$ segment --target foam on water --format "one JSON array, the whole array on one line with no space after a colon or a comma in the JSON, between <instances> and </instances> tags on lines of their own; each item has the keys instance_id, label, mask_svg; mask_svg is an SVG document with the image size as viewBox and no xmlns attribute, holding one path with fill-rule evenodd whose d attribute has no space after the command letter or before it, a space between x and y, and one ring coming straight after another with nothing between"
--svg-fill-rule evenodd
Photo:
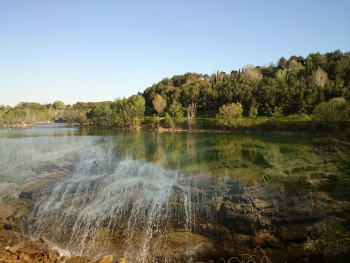
<instances>
[{"instance_id":1,"label":"foam on water","mask_svg":"<svg viewBox=\"0 0 350 263\"><path fill-rule=\"evenodd\" d=\"M107 150L99 147L91 147L84 154L80 162L75 165L73 175L42 190L27 219L30 234L34 237L44 236L68 250L74 254L96 256L106 253L113 235L118 235L124 242L124 256L133 262L145 262L150 250L154 251L158 248L150 243L153 237L166 232L171 211L171 196L175 187L181 192L185 214L183 229L190 231L193 224L193 220L190 187L190 182L182 173L167 170L163 168L147 162L130 159L118 159L111 149Z\"/></svg>"}]
</instances>

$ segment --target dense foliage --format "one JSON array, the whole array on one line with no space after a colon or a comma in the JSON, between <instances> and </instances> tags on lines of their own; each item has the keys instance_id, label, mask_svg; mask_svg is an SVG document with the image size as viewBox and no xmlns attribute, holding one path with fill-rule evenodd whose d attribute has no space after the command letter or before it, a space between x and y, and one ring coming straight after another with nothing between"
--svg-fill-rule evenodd
<instances>
[{"instance_id":1,"label":"dense foliage","mask_svg":"<svg viewBox=\"0 0 350 263\"><path fill-rule=\"evenodd\" d=\"M145 114L149 116L161 115L165 117L166 126L174 127L175 123L182 123L184 113L185 111L189 128L194 124L196 119L217 116L217 120L225 126L230 126L230 118L237 117L222 115L222 111L230 105L241 105L243 116L248 116L253 122L259 116L271 116L276 119L285 116L308 115L313 114L319 120L331 121L348 120L350 116L350 53L338 51L323 54L317 53L308 55L306 58L293 56L288 59L281 57L277 63L262 67L247 66L243 69L233 70L229 73L218 71L212 74L187 73L183 75L176 75L171 78L166 78L146 89L143 93L126 98L103 102L93 103L79 102L73 105L66 105L60 101L56 101L52 104L42 105L35 103L20 103L15 108L0 107L0 124L11 125L53 120L73 122L83 125L115 126L122 128L137 128L143 123Z\"/></svg>"},{"instance_id":2,"label":"dense foliage","mask_svg":"<svg viewBox=\"0 0 350 263\"><path fill-rule=\"evenodd\" d=\"M338 50L324 54L317 53L311 54L306 58L293 56L287 60L282 57L276 65L271 64L266 67L259 67L248 66L237 71L233 70L229 74L218 71L210 76L194 73L187 73L180 76L176 75L170 79L166 78L146 89L143 94L146 100L146 112L153 113L152 101L157 93L167 100L167 105L171 105L173 101L179 101L187 110L193 104L201 115L213 116L221 106L238 102L242 104L246 116L252 107L256 108L260 115L272 115L276 112L284 115L299 114L310 114L318 104L336 97L341 97L349 101L350 97L350 52L344 53Z\"/></svg>"}]
</instances>

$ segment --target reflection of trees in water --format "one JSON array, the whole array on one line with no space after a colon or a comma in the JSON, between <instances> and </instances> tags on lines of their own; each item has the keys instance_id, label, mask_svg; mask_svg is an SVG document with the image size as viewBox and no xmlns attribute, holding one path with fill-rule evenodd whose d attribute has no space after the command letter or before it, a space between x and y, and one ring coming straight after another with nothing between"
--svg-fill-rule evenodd
<instances>
[{"instance_id":1,"label":"reflection of trees in water","mask_svg":"<svg viewBox=\"0 0 350 263\"><path fill-rule=\"evenodd\" d=\"M277 167L284 158L280 158L290 153L299 154L306 154L313 148L304 142L296 145L296 140L288 139L284 141L277 138L275 143L271 137L230 134L189 133L169 133L147 132L124 132L112 137L115 154L122 158L130 158L138 160L148 160L166 168L188 170L194 172L206 172L214 170L221 166L226 168L225 173L232 171L232 168L247 168L254 165L263 169L273 166Z\"/></svg>"},{"instance_id":2,"label":"reflection of trees in water","mask_svg":"<svg viewBox=\"0 0 350 263\"><path fill-rule=\"evenodd\" d=\"M196 150L195 135L192 133L188 133L187 142L187 146L186 151L187 149L187 154L192 157L196 156Z\"/></svg>"}]
</instances>

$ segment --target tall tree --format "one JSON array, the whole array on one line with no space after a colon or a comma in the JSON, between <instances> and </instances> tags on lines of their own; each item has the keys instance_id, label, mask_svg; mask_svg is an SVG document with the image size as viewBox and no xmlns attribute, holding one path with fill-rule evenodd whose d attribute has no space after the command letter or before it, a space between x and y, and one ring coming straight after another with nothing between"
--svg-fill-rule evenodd
<instances>
[{"instance_id":1,"label":"tall tree","mask_svg":"<svg viewBox=\"0 0 350 263\"><path fill-rule=\"evenodd\" d=\"M158 94L157 93L152 101L154 108L157 112L158 114L158 118L159 116L163 111L166 108L167 104L166 100L160 95Z\"/></svg>"},{"instance_id":2,"label":"tall tree","mask_svg":"<svg viewBox=\"0 0 350 263\"><path fill-rule=\"evenodd\" d=\"M318 67L317 70L313 70L310 79L311 85L318 87L322 87L323 88L328 80L328 77L326 72L320 67Z\"/></svg>"}]
</instances>

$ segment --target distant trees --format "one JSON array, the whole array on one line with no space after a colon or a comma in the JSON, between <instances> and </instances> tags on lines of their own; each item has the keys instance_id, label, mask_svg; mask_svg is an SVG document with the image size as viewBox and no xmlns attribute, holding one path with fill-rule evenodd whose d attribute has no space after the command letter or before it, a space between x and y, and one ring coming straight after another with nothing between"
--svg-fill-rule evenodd
<instances>
[{"instance_id":1,"label":"distant trees","mask_svg":"<svg viewBox=\"0 0 350 263\"><path fill-rule=\"evenodd\" d=\"M13 108L9 108L1 107L0 112L0 124L5 125L20 125L31 124L35 122L43 122L52 120L54 118L54 114L47 105L43 105L38 103L30 102L22 102L18 104Z\"/></svg>"},{"instance_id":2,"label":"distant trees","mask_svg":"<svg viewBox=\"0 0 350 263\"><path fill-rule=\"evenodd\" d=\"M161 95L169 106L174 100L179 102L186 108L188 120L194 120L197 115L215 114L222 105L227 105L234 102L240 102L244 109L243 114L247 116L251 107L255 107L261 115L269 116L273 115L299 114L303 113L311 114L318 103L337 97L342 97L350 101L350 52L343 53L338 50L324 54L315 53L308 55L305 59L301 56L292 56L288 59L282 57L274 64L264 67L248 66L242 69L232 70L230 75L223 72L217 71L210 75L206 74L188 73L164 79L158 83L146 89L143 95L146 101L146 113L154 112L152 101L156 93ZM164 110L169 112L169 107ZM170 85L174 88L169 89Z\"/></svg>"},{"instance_id":3,"label":"distant trees","mask_svg":"<svg viewBox=\"0 0 350 263\"><path fill-rule=\"evenodd\" d=\"M22 102L12 109L0 108L0 123L42 121L56 119L63 121L73 121L85 125L97 125L114 126L124 128L137 128L142 124L145 114L149 116L165 114L167 123L173 126L176 121L182 119L185 110L189 128L194 127L197 116L210 117L216 116L230 125L238 121L239 117L232 117L237 110L241 108L241 115L248 116L254 120L259 115L278 117L295 114L310 114L314 113L317 118L325 120L344 120L349 118L348 109L350 98L350 53L337 50L326 54L314 53L310 54L305 58L301 56L292 56L288 59L282 57L275 63L262 67L250 65L238 70L232 70L230 74L217 70L211 74L187 73L169 78L165 78L149 87L141 94L109 102L79 102L67 108L62 101L56 101L52 104L44 105L37 103Z\"/></svg>"},{"instance_id":4,"label":"distant trees","mask_svg":"<svg viewBox=\"0 0 350 263\"><path fill-rule=\"evenodd\" d=\"M141 125L144 118L145 106L145 99L140 95L134 95L128 98L116 99L112 102L107 101L94 103L92 102L85 103L80 101L69 108L66 108L65 113L62 117L62 121L75 122L84 125L113 126L123 128L138 129Z\"/></svg>"}]
</instances>

